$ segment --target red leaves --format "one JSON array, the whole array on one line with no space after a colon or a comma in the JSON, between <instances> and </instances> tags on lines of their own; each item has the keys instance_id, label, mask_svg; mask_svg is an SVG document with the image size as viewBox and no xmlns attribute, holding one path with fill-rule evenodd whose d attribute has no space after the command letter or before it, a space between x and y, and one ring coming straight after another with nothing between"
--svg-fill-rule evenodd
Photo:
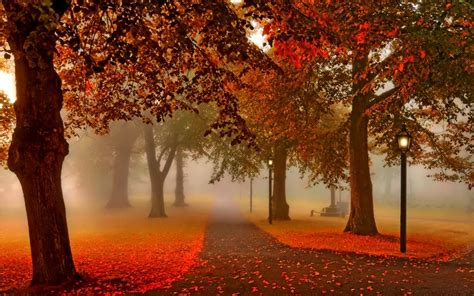
<instances>
[{"instance_id":1,"label":"red leaves","mask_svg":"<svg viewBox=\"0 0 474 296\"><path fill-rule=\"evenodd\" d=\"M369 30L371 26L370 23L366 22L359 24L358 29L358 31L354 37L354 41L355 40L357 45L360 45L366 43L366 38Z\"/></svg>"},{"instance_id":2,"label":"red leaves","mask_svg":"<svg viewBox=\"0 0 474 296\"><path fill-rule=\"evenodd\" d=\"M399 72L403 72L404 70L404 66L405 64L404 63L400 63L398 66L398 70Z\"/></svg>"},{"instance_id":3,"label":"red leaves","mask_svg":"<svg viewBox=\"0 0 474 296\"><path fill-rule=\"evenodd\" d=\"M76 267L83 277L81 281L66 291L55 291L59 294L65 292L77 295L84 295L114 293L142 293L146 291L165 287L177 280L190 268L197 263L197 257L202 248L206 220L201 216L194 220L186 218L178 220L171 218L166 221L131 219L123 224L128 226L117 228L117 220L110 224L110 217L99 222L102 228L81 229L77 232L72 225L71 237L72 249L75 260ZM0 227L2 240L0 247L0 291L12 289L25 288L31 279L31 258L26 237L19 242L8 229L5 233L5 227Z\"/></svg>"},{"instance_id":4,"label":"red leaves","mask_svg":"<svg viewBox=\"0 0 474 296\"><path fill-rule=\"evenodd\" d=\"M85 94L87 95L91 95L93 90L95 89L95 87L94 83L90 80L88 80L90 79L86 80L85 87Z\"/></svg>"},{"instance_id":5,"label":"red leaves","mask_svg":"<svg viewBox=\"0 0 474 296\"><path fill-rule=\"evenodd\" d=\"M412 55L405 57L404 61L407 62L413 63L415 60L414 56Z\"/></svg>"},{"instance_id":6,"label":"red leaves","mask_svg":"<svg viewBox=\"0 0 474 296\"><path fill-rule=\"evenodd\" d=\"M392 38L396 37L399 33L399 29L398 28L394 28L392 31L388 31L386 34L387 37Z\"/></svg>"},{"instance_id":7,"label":"red leaves","mask_svg":"<svg viewBox=\"0 0 474 296\"><path fill-rule=\"evenodd\" d=\"M287 42L282 42L277 40L274 42L275 54L278 56L284 57L298 69L302 67L302 62L306 61L310 61L316 58L321 57L326 59L330 56L327 50L323 48L323 40L321 44L317 44L311 43L307 41L291 40Z\"/></svg>"},{"instance_id":8,"label":"red leaves","mask_svg":"<svg viewBox=\"0 0 474 296\"><path fill-rule=\"evenodd\" d=\"M354 38L354 39L358 45L363 44L365 43L366 35L367 37L367 33L368 32L362 31L358 33L357 33Z\"/></svg>"},{"instance_id":9,"label":"red leaves","mask_svg":"<svg viewBox=\"0 0 474 296\"><path fill-rule=\"evenodd\" d=\"M266 24L263 28L263 32L262 33L263 35L267 35L269 34L271 29L271 25L270 24Z\"/></svg>"},{"instance_id":10,"label":"red leaves","mask_svg":"<svg viewBox=\"0 0 474 296\"><path fill-rule=\"evenodd\" d=\"M362 30L368 30L370 27L370 23L366 22L363 22L365 23L361 23L359 26L359 29Z\"/></svg>"},{"instance_id":11,"label":"red leaves","mask_svg":"<svg viewBox=\"0 0 474 296\"><path fill-rule=\"evenodd\" d=\"M423 59L426 57L426 51L425 51L422 49L420 49L419 52L420 57Z\"/></svg>"},{"instance_id":12,"label":"red leaves","mask_svg":"<svg viewBox=\"0 0 474 296\"><path fill-rule=\"evenodd\" d=\"M407 256L399 252L399 244L398 235L389 235L361 236L343 232L339 229L327 229L315 231L313 227L309 224L279 227L266 227L266 224L257 224L274 237L281 242L295 248L310 248L332 250L346 252L352 252L383 256ZM455 254L459 247L449 242L428 236L422 236L418 234L416 239L408 238L408 256L418 258L436 258L436 260L445 261L451 256ZM287 272L282 272L282 277L285 278ZM319 276L319 272L315 271L314 274Z\"/></svg>"}]
</instances>

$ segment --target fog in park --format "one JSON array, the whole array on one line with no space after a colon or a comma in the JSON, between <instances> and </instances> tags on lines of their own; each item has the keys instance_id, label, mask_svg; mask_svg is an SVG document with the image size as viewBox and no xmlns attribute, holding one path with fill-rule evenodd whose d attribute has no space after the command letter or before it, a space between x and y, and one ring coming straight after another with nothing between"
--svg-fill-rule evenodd
<instances>
[{"instance_id":1,"label":"fog in park","mask_svg":"<svg viewBox=\"0 0 474 296\"><path fill-rule=\"evenodd\" d=\"M70 154L66 157L62 180L66 209L70 212L83 211L100 215L104 211L112 191L113 165L114 150L110 143L110 136L97 136L91 131L79 137L70 140ZM408 210L416 217L422 213L424 218L462 220L468 218L473 209L473 193L465 184L435 181L428 176L431 172L418 166L409 166L407 176L407 188ZM185 181L184 186L186 198L190 199L190 206L200 202L199 197L226 199L232 198L249 204L250 182L232 182L228 175L213 184L209 183L213 169L212 164L204 157L197 159L185 159ZM310 214L311 209L318 211L330 204L330 190L323 184L309 185L307 176L302 176L295 167L289 167L287 174L287 199L290 206L290 218L294 212L299 215ZM374 193L375 215L379 206L394 216L398 215L400 195L400 166L384 167L380 156L372 155L371 173ZM129 171L129 197L131 205L144 206L150 204L150 184L142 134L133 147ZM0 213L10 212L20 216L25 216L23 197L19 181L12 172L2 169L0 173ZM253 181L253 197L255 202L262 201L261 206L268 198L268 169L260 170L260 175ZM174 200L176 170L174 163L165 182L165 201L168 207ZM349 201L350 195L347 184L342 184L346 190L336 190L336 200Z\"/></svg>"}]
</instances>

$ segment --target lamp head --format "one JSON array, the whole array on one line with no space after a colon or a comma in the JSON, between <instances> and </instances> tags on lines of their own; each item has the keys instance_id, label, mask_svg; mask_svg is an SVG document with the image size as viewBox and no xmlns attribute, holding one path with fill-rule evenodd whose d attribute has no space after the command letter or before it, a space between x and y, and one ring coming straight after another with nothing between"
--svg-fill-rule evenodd
<instances>
[{"instance_id":1,"label":"lamp head","mask_svg":"<svg viewBox=\"0 0 474 296\"><path fill-rule=\"evenodd\" d=\"M405 125L404 124L401 130L397 135L397 141L399 149L404 153L409 151L411 144L412 137L411 136L408 132Z\"/></svg>"}]
</instances>

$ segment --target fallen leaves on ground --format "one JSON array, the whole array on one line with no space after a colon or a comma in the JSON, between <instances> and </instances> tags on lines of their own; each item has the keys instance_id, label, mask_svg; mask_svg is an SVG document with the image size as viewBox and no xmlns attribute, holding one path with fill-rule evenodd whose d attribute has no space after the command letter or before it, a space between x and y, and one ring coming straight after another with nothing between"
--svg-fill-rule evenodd
<instances>
[{"instance_id":1,"label":"fallen leaves on ground","mask_svg":"<svg viewBox=\"0 0 474 296\"><path fill-rule=\"evenodd\" d=\"M254 198L254 210L252 214L248 214L248 206L245 200L238 200L241 210L249 220L281 242L292 247L321 249L343 252L350 252L373 255L429 259L440 261L448 261L464 255L474 246L474 232L472 226L472 218L463 213L453 211L448 215L442 215L432 209L410 209L407 232L407 254L400 253L399 232L399 218L397 209L380 206L380 211L384 215L376 216L377 225L380 235L370 236L361 236L343 232L347 221L347 217L322 217L318 215L309 218L309 209L313 206L305 202L292 201L290 211L291 221L273 221L273 225L269 225L267 221L267 205L265 199Z\"/></svg>"},{"instance_id":2,"label":"fallen leaves on ground","mask_svg":"<svg viewBox=\"0 0 474 296\"><path fill-rule=\"evenodd\" d=\"M416 237L409 237L407 241L407 253L404 254L399 251L400 245L398 236L394 234L388 235L381 234L370 236L362 236L344 232L340 229L334 229L316 230L313 228L304 228L300 227L295 230L291 230L291 221L286 222L276 222L273 227L267 225L263 222L256 222L258 226L281 242L292 247L305 248L310 248L375 255L417 258L432 258L443 261L446 261L465 250L465 246L461 246L444 241L428 236L417 235ZM288 224L282 228L281 224Z\"/></svg>"},{"instance_id":3,"label":"fallen leaves on ground","mask_svg":"<svg viewBox=\"0 0 474 296\"><path fill-rule=\"evenodd\" d=\"M111 293L140 293L154 289L168 287L173 282L181 278L186 271L198 262L198 254L202 249L207 218L207 212L194 213L191 208L173 210L169 218L148 219L144 213L130 215L127 211L114 212L104 212L101 218L94 217L88 221L83 217L72 220L70 233L72 249L76 267L82 278L78 283L65 287L48 289L52 291L84 295ZM14 236L15 226L11 222L10 227L0 227L0 291L16 291L26 289L31 279L31 262L29 245L27 238ZM1 220L2 226L7 226L7 222Z\"/></svg>"}]
</instances>

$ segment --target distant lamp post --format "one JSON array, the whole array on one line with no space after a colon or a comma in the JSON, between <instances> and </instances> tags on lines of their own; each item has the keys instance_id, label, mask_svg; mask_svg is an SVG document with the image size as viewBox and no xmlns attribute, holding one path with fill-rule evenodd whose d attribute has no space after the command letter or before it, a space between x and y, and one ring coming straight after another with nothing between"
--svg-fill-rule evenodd
<instances>
[{"instance_id":1,"label":"distant lamp post","mask_svg":"<svg viewBox=\"0 0 474 296\"><path fill-rule=\"evenodd\" d=\"M404 124L400 132L397 136L398 147L401 153L401 197L400 220L400 250L402 253L406 253L406 178L406 155L410 148L412 139L410 135L407 130Z\"/></svg>"},{"instance_id":2,"label":"distant lamp post","mask_svg":"<svg viewBox=\"0 0 474 296\"><path fill-rule=\"evenodd\" d=\"M268 160L269 174L269 219L268 217L269 224L272 224L272 175L273 161L271 158Z\"/></svg>"},{"instance_id":3,"label":"distant lamp post","mask_svg":"<svg viewBox=\"0 0 474 296\"><path fill-rule=\"evenodd\" d=\"M250 178L250 213L252 213L253 209L253 178Z\"/></svg>"}]
</instances>

